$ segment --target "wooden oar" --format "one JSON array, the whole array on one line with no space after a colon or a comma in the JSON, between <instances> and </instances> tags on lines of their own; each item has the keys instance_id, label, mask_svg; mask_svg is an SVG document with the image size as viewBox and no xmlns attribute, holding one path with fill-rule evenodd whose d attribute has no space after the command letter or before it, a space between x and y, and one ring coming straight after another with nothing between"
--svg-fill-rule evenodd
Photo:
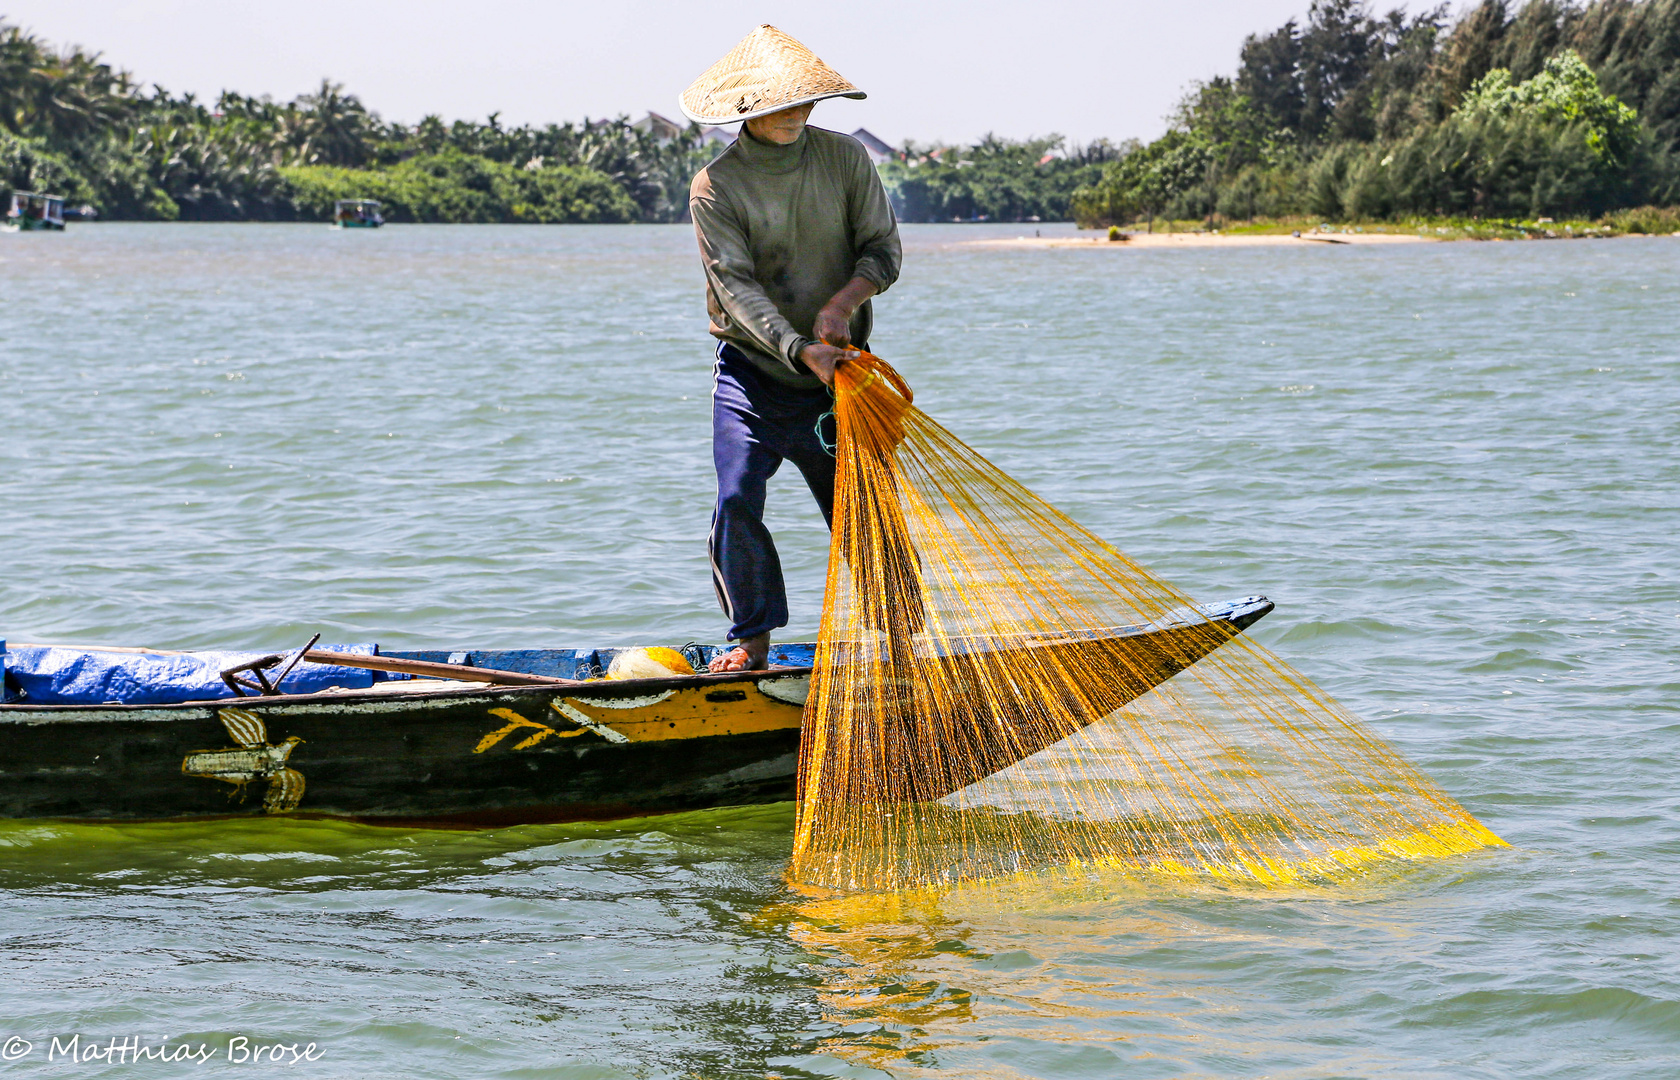
<instances>
[{"instance_id":1,"label":"wooden oar","mask_svg":"<svg viewBox=\"0 0 1680 1080\"><path fill-rule=\"evenodd\" d=\"M547 676L452 664L349 654L316 649L305 651L303 658L313 663L434 677L508 685L578 685L580 681Z\"/></svg>"}]
</instances>

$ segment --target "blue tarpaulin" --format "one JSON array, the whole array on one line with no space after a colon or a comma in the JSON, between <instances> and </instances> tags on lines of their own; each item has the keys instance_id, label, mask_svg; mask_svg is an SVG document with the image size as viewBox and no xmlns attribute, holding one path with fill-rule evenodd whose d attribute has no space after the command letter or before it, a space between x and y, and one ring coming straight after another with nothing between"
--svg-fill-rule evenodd
<instances>
[{"instance_id":1,"label":"blue tarpaulin","mask_svg":"<svg viewBox=\"0 0 1680 1080\"><path fill-rule=\"evenodd\" d=\"M10 702L17 704L162 704L228 698L235 696L220 676L220 670L271 655L265 652L217 651L166 654L115 652L65 647L12 646L8 649L3 669ZM321 691L335 686L350 689L370 688L377 674L364 669L299 662L282 684L281 691L292 694ZM377 655L376 644L320 645L321 649L360 655Z\"/></svg>"}]
</instances>

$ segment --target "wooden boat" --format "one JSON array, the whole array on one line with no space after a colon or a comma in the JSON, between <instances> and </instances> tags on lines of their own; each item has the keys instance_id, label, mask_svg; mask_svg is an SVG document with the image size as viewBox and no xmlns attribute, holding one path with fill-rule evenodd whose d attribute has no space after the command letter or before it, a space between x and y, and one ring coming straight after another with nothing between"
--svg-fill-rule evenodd
<instances>
[{"instance_id":1,"label":"wooden boat","mask_svg":"<svg viewBox=\"0 0 1680 1080\"><path fill-rule=\"evenodd\" d=\"M783 800L794 796L800 727L815 647L809 643L776 646L769 671L629 680L596 679L617 650L532 650L467 652L380 652L381 661L442 662L573 680L530 687L412 679L373 682L361 688L159 704L0 703L0 816L18 818L153 819L275 813L341 817L385 824L492 825L605 818ZM1114 709L1183 669L1272 610L1264 597L1249 597L1141 626L1094 630L1010 646L1021 649L1095 649L1107 657L1129 657L1126 679L1118 679L1100 704ZM692 645L688 653L699 669L720 647ZM994 752L986 764L995 771L1013 762ZM1034 750L1016 747L1015 760Z\"/></svg>"},{"instance_id":2,"label":"wooden boat","mask_svg":"<svg viewBox=\"0 0 1680 1080\"><path fill-rule=\"evenodd\" d=\"M63 231L65 227L63 196L21 191L14 191L11 196L9 208L2 227L8 232L29 231Z\"/></svg>"},{"instance_id":3,"label":"wooden boat","mask_svg":"<svg viewBox=\"0 0 1680 1080\"><path fill-rule=\"evenodd\" d=\"M335 201L331 228L378 228L384 223L380 211L383 204L377 200L365 199L345 199Z\"/></svg>"}]
</instances>

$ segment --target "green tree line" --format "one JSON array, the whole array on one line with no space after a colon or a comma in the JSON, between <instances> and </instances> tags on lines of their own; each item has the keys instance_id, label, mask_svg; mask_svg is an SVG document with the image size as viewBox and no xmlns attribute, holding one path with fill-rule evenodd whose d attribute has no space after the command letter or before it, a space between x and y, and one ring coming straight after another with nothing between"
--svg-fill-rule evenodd
<instances>
[{"instance_id":1,"label":"green tree line","mask_svg":"<svg viewBox=\"0 0 1680 1080\"><path fill-rule=\"evenodd\" d=\"M1246 39L1236 74L1193 85L1163 137L1106 165L1100 178L1072 194L1072 213L1083 226L1099 226L1165 217L1239 220L1297 215L1376 220L1422 215L1484 218L1597 215L1620 208L1680 202L1680 0L1531 0L1519 9L1503 0L1485 0L1451 23L1445 5L1412 17L1397 9L1379 17L1361 0L1315 0L1305 21Z\"/></svg>"},{"instance_id":2,"label":"green tree line","mask_svg":"<svg viewBox=\"0 0 1680 1080\"><path fill-rule=\"evenodd\" d=\"M1069 146L1061 136L1009 141L989 134L973 146L923 146L907 141L897 158L879 166L882 179L901 222L994 221L1068 221L1070 202L1075 190L1101 182L1105 163L1118 160L1133 147L1100 140L1085 146Z\"/></svg>"},{"instance_id":3,"label":"green tree line","mask_svg":"<svg viewBox=\"0 0 1680 1080\"><path fill-rule=\"evenodd\" d=\"M989 135L973 145L905 146L880 172L902 221L1077 221L1089 227L1165 217L1238 220L1311 214L1337 220L1439 215L1492 218L1582 215L1680 201L1680 0L1531 0L1518 9L1506 0L1485 0L1452 22L1444 5L1422 13L1375 15L1363 0L1315 0L1305 20L1247 38L1235 73L1193 85L1157 141L1069 145L1059 135L1015 141ZM131 75L80 49L58 49L0 20L0 187L54 191L111 219L324 220L335 198L377 197L392 221L607 222L683 220L689 179L716 151L693 125L672 139L617 120L517 127L428 116L411 126L385 121L334 82L285 104L224 91L212 104L137 83Z\"/></svg>"},{"instance_id":4,"label":"green tree line","mask_svg":"<svg viewBox=\"0 0 1680 1080\"><path fill-rule=\"evenodd\" d=\"M675 221L685 214L689 179L711 156L694 125L673 139L638 130L625 119L507 128L493 114L483 123L427 117L411 127L385 121L332 81L286 104L225 91L213 104L137 84L131 75L80 49L57 49L19 27L0 21L0 189L49 190L116 220L325 220L334 199L368 197L384 201L386 218L399 221L560 222Z\"/></svg>"},{"instance_id":5,"label":"green tree line","mask_svg":"<svg viewBox=\"0 0 1680 1080\"><path fill-rule=\"evenodd\" d=\"M341 86L330 81L286 104L225 91L212 103L139 85L131 75L80 49L58 50L17 26L0 21L0 187L53 191L112 220L325 220L336 198L379 198L389 220L433 222L664 222L684 220L689 179L719 150L692 125L674 138L635 129L626 119L507 128L493 113L485 122L445 122L434 114L411 126L384 121ZM1067 220L1072 192L1101 180L1102 166L1126 150L1104 141L1070 149L1059 136L1010 141L989 135L974 146L907 146L882 168L883 179L902 220Z\"/></svg>"}]
</instances>

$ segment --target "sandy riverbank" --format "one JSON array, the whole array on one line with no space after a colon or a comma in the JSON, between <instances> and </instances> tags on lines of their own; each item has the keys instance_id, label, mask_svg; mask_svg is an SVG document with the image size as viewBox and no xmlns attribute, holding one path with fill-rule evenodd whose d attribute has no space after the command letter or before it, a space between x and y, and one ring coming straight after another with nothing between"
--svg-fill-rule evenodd
<instances>
[{"instance_id":1,"label":"sandy riverbank","mask_svg":"<svg viewBox=\"0 0 1680 1080\"><path fill-rule=\"evenodd\" d=\"M1070 237L1017 237L963 241L968 246L1132 249L1137 248L1206 248L1248 246L1313 245L1379 245L1440 242L1442 238L1405 233L1325 233L1277 234L1176 232L1133 232L1124 234L1125 241L1109 241L1106 232L1098 231L1088 236Z\"/></svg>"}]
</instances>

